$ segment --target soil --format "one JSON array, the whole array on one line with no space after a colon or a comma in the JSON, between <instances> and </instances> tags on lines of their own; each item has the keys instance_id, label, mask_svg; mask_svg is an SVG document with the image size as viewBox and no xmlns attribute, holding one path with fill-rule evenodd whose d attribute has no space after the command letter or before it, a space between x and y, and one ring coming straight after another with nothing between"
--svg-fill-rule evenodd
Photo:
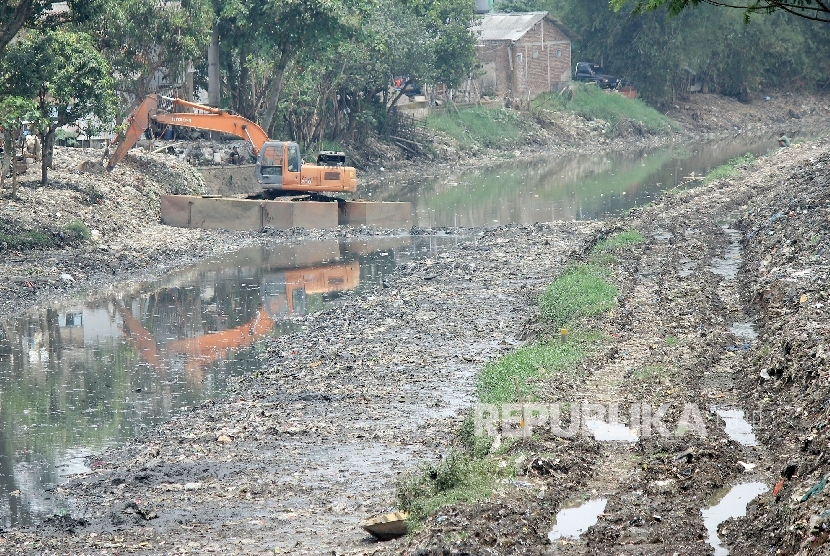
<instances>
[{"instance_id":1,"label":"soil","mask_svg":"<svg viewBox=\"0 0 830 556\"><path fill-rule=\"evenodd\" d=\"M826 419L830 389L827 251L830 247L830 143L826 138L797 143L746 165L739 176L668 195L611 222L566 222L482 229L412 230L419 234L450 233L469 239L443 256L402 265L382 284L335 310L303 316L306 332L265 340L260 372L240 379L225 398L208 402L89 462L91 470L61 485L55 494L72 500L75 510L33 526L0 532L0 553L27 554L494 554L713 554L700 510L714 505L713 495L737 483L761 481L771 488L750 504L747 517L722 524L719 537L732 554L818 553L829 535L826 490L801 498L830 472ZM562 380L543 380L543 403L573 402L618 403L624 422L632 404L669 405L665 422L676 423L685 406L697 407L706 434L654 435L631 443L563 438L542 425L531 440L499 456L519 473L485 501L444 507L413 535L385 543L376 542L358 527L363 519L393 510L395 481L402 473L447 454L472 399L473 376L489 360L551 333L538 319L537 300L542 289L568 265L585 259L599 240L632 228L646 239L616 251L612 279L619 291L616 308L589 321L604 338L587 361ZM6 244L0 264L0 314L9 315L83 289L111 288L246 245L385 232L367 229L249 233L168 228L157 223L158 194L199 190L200 178L189 167L164 154L133 155L111 175L98 173L82 162L101 158L101 151L60 150L49 187L37 188L33 172L24 176L19 200L0 199L0 233L44 230L61 249L16 251ZM570 116L542 115L533 142L517 147L518 155L620 149L741 133L786 133L791 137L827 132L829 100L788 95L743 104L711 95L698 95L668 113L684 128L671 137L647 136L634 123L611 129ZM562 505L594 497L608 499L599 520L577 539L548 539L554 518ZM366 174L422 172L399 149L378 143L360 159ZM757 446L746 445L730 438L714 409L741 409L754 424ZM468 153L443 140L431 172L441 173L441 165L487 164L498 153ZM93 232L87 241L65 230L64 223L81 218ZM744 323L752 323L757 337L744 333Z\"/></svg>"}]
</instances>

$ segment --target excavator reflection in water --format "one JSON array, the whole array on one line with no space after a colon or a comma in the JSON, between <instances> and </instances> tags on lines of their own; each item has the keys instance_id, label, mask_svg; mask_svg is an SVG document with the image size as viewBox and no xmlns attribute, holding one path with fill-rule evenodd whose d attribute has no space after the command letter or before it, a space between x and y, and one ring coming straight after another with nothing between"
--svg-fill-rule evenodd
<instances>
[{"instance_id":1,"label":"excavator reflection in water","mask_svg":"<svg viewBox=\"0 0 830 556\"><path fill-rule=\"evenodd\" d=\"M143 360L161 374L165 376L172 362L183 360L183 368L185 375L191 383L198 384L204 380L205 368L210 364L227 357L229 353L251 345L269 334L280 322L306 313L308 295L329 293L357 289L360 279L360 266L358 261L344 263L284 270L263 275L259 290L260 302L251 319L244 323L229 329L161 342L159 336L181 335L180 331L191 327L185 325L187 299L177 291L170 290L166 308L152 314L148 324L156 333L150 332L141 321L133 315L131 310L122 305L118 306L124 334ZM163 329L166 333L159 335Z\"/></svg>"}]
</instances>

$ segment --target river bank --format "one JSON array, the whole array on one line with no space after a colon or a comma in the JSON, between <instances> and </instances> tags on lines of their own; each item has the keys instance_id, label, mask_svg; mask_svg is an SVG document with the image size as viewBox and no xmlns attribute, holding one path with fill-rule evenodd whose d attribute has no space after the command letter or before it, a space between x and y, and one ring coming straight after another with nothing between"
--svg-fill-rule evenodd
<instances>
[{"instance_id":1,"label":"river bank","mask_svg":"<svg viewBox=\"0 0 830 556\"><path fill-rule=\"evenodd\" d=\"M77 510L30 529L5 531L0 549L12 553L241 553L465 553L616 552L636 547L637 552L711 553L700 512L702 498L746 474L737 461L756 466L745 476L771 485L781 462L802 457L801 445L785 440L809 430L810 421L794 422L790 432L770 426L757 431L761 446L746 446L729 438L710 404L747 410L763 368L769 376L770 403L801 408L796 392L788 389L803 362L789 353L805 331L793 326L781 333L782 321L805 303L793 290L785 264L806 262L789 273L809 281L808 300L826 290L819 251L828 239L822 229L828 144L816 143L777 152L744 168L741 176L659 199L654 205L608 223L558 223L470 230L450 229L440 233L471 234L470 242L437 259L408 264L386 282L338 310L304 316L305 332L266 341L261 373L241 380L227 398L208 403L91 462L91 470L57 489L55 495L74 499ZM414 537L379 546L357 527L360 520L393 507L395 478L408 469L446 454L462 416L458 411L473 402L473 377L483 364L538 336L536 298L547 283L570 263L584 259L599 239L632 228L646 239L618 253L613 279L619 290L618 307L593 322L606 339L572 379L556 381L547 403L589 399L624 404L665 399L699 404L708 434L702 438L641 441L632 445L583 439L568 443L550 434L504 457L505 464L519 468L520 476L500 489L493 501L443 510ZM247 244L366 233L357 231L245 234L172 229L146 222L152 212L145 204L127 212L131 220L111 222L93 248L82 246L51 253L25 252L4 259L3 314L84 288L115 288L122 279L148 275ZM584 495L608 498L605 515L580 544L546 543L553 516L563 503ZM540 453L566 464L542 473L515 461ZM802 481L787 483L794 493L823 472L821 455L796 474ZM103 193L100 205L124 203L101 177L92 190ZM739 337L732 327L754 320L758 339ZM741 273L733 257L738 235L743 243ZM727 542L750 530L749 526L728 529ZM793 537L781 522L781 538L797 544L805 537ZM756 523L769 516L768 505L757 505ZM818 354L822 344L809 336L807 352ZM810 520L796 508L789 520ZM803 326L819 331L812 314ZM692 448L680 467L674 458ZM756 354L763 353L764 366L756 370ZM789 446L772 454L765 446Z\"/></svg>"}]
</instances>

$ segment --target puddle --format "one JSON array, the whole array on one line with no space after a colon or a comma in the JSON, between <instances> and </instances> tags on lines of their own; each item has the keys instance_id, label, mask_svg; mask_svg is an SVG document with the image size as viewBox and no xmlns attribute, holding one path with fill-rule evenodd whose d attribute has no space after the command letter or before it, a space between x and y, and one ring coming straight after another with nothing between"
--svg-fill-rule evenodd
<instances>
[{"instance_id":1,"label":"puddle","mask_svg":"<svg viewBox=\"0 0 830 556\"><path fill-rule=\"evenodd\" d=\"M616 441L635 442L639 439L636 433L625 425L621 423L608 423L604 421L596 420L588 420L586 423L587 428L593 433L595 439L599 441Z\"/></svg>"},{"instance_id":2,"label":"puddle","mask_svg":"<svg viewBox=\"0 0 830 556\"><path fill-rule=\"evenodd\" d=\"M751 340L757 339L758 335L755 329L755 324L751 322L736 322L729 329L732 334L738 338L742 339Z\"/></svg>"},{"instance_id":3,"label":"puddle","mask_svg":"<svg viewBox=\"0 0 830 556\"><path fill-rule=\"evenodd\" d=\"M712 506L701 510L704 524L708 532L708 542L714 549L715 556L725 556L730 552L721 543L718 533L718 526L728 519L745 516L748 503L761 494L768 490L768 486L761 482L753 482L735 485L729 489L720 489L711 500Z\"/></svg>"},{"instance_id":4,"label":"puddle","mask_svg":"<svg viewBox=\"0 0 830 556\"><path fill-rule=\"evenodd\" d=\"M652 235L656 240L661 241L666 241L672 238L674 234L666 230L662 229L657 229Z\"/></svg>"},{"instance_id":5,"label":"puddle","mask_svg":"<svg viewBox=\"0 0 830 556\"><path fill-rule=\"evenodd\" d=\"M712 407L711 411L723 419L725 423L725 431L729 438L736 441L745 446L756 446L757 442L750 423L745 419L743 410L737 409L721 409Z\"/></svg>"},{"instance_id":6,"label":"puddle","mask_svg":"<svg viewBox=\"0 0 830 556\"><path fill-rule=\"evenodd\" d=\"M707 268L712 272L720 275L727 279L735 279L742 263L741 249L740 244L741 233L726 226L721 226L722 230L726 233L729 238L730 242L728 246L725 250L723 258L714 258L711 265Z\"/></svg>"},{"instance_id":7,"label":"puddle","mask_svg":"<svg viewBox=\"0 0 830 556\"><path fill-rule=\"evenodd\" d=\"M582 534L591 526L596 524L598 517L604 510L607 503L607 498L595 498L582 503L577 502L578 505L567 507L563 507L557 514L553 528L548 535L551 542L555 541L561 538L574 538L578 537Z\"/></svg>"}]
</instances>

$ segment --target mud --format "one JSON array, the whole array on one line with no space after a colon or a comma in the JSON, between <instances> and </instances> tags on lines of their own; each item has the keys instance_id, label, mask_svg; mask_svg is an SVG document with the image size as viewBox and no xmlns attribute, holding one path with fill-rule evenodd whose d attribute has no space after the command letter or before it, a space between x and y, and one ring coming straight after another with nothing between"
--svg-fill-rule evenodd
<instances>
[{"instance_id":1,"label":"mud","mask_svg":"<svg viewBox=\"0 0 830 556\"><path fill-rule=\"evenodd\" d=\"M747 166L741 176L660 198L651 205L607 223L558 223L443 232L470 234L470 241L438 258L405 264L383 283L334 310L301 317L304 333L266 340L261 347L262 371L239 380L227 396L182 413L125 446L92 459L90 469L57 488L54 494L73 501L74 510L30 528L2 531L0 553L27 554L436 554L713 554L703 513L716 493L739 483L761 482L771 489L748 504L748 516L719 525L718 537L731 554L814 553L828 537L825 491L800 499L829 472L826 415L830 393L827 336L830 142L819 141L776 152ZM620 292L616 309L591 321L606 340L574 375L545 385L543 402L584 401L621 405L670 403L666 421L675 423L685 403L700 406L706 435L640 435L636 442L609 442L587 437L563 439L542 428L507 454L520 473L483 502L444 507L413 536L377 544L358 527L361 520L393 509L395 479L422 461L434 461L448 452L464 414L456 408L472 402L472 378L484 363L542 334L535 305L540 292L567 264L586 259L595 242L625 228L639 230L646 241L622 249L612 276ZM119 283L249 244L331 235L388 233L371 229L250 234L171 229L152 223L151 210L138 204L126 212L136 224L112 223L95 243L46 252L3 252L1 306L4 314L87 288L118 288ZM599 520L578 538L549 538L558 511L578 499L607 499ZM741 410L752 424L757 446L734 441L712 407ZM734 323L753 322L757 338L747 337ZM55 194L30 188L34 200Z\"/></svg>"}]
</instances>

